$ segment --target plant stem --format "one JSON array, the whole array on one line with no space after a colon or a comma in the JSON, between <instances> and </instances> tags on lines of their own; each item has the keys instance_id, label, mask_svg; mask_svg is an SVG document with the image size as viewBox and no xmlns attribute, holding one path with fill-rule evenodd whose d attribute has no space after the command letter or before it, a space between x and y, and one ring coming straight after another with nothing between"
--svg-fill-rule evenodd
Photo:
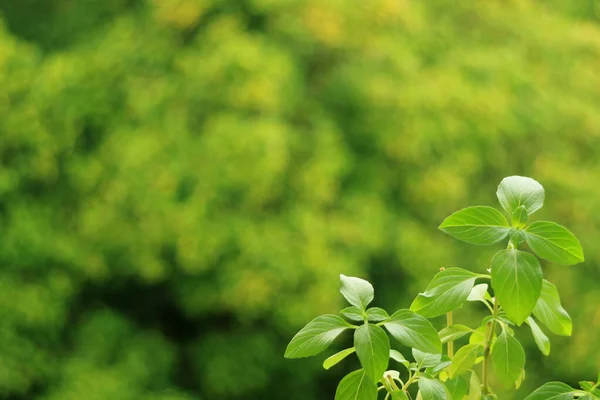
<instances>
[{"instance_id":1,"label":"plant stem","mask_svg":"<svg viewBox=\"0 0 600 400\"><path fill-rule=\"evenodd\" d=\"M452 359L454 355L453 341L449 340L447 344L448 356L448 357ZM453 316L452 311L451 311L447 313L447 327L449 327L453 325Z\"/></svg>"},{"instance_id":2,"label":"plant stem","mask_svg":"<svg viewBox=\"0 0 600 400\"><path fill-rule=\"evenodd\" d=\"M498 302L496 298L494 298L494 308L493 313L494 319L487 323L485 336L484 341L484 357L482 367L482 390L484 395L490 394L489 385L489 362L491 346L495 329L497 313L498 313Z\"/></svg>"}]
</instances>

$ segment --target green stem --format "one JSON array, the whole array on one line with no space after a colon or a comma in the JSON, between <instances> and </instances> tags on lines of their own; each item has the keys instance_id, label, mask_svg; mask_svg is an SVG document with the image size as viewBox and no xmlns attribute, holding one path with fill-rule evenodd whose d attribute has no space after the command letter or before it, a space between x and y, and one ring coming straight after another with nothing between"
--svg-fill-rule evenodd
<instances>
[{"instance_id":1,"label":"green stem","mask_svg":"<svg viewBox=\"0 0 600 400\"><path fill-rule=\"evenodd\" d=\"M447 344L448 356L448 357L452 359L454 355L454 351L453 342L452 340L449 340ZM449 327L453 325L453 316L452 311L451 311L447 313L447 327Z\"/></svg>"},{"instance_id":2,"label":"green stem","mask_svg":"<svg viewBox=\"0 0 600 400\"><path fill-rule=\"evenodd\" d=\"M494 306L493 313L494 319L487 323L485 336L484 341L484 357L482 367L482 390L484 395L490 394L489 383L489 361L491 350L491 346L495 329L497 313L498 313L498 302L496 298L494 298Z\"/></svg>"}]
</instances>

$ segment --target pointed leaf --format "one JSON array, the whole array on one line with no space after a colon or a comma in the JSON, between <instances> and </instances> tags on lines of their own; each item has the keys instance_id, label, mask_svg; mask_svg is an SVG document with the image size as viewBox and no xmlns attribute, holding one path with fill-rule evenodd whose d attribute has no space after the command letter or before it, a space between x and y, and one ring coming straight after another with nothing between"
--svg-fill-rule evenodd
<instances>
[{"instance_id":1,"label":"pointed leaf","mask_svg":"<svg viewBox=\"0 0 600 400\"><path fill-rule=\"evenodd\" d=\"M573 388L561 382L548 382L536 390L524 400L573 400L576 392Z\"/></svg>"},{"instance_id":2,"label":"pointed leaf","mask_svg":"<svg viewBox=\"0 0 600 400\"><path fill-rule=\"evenodd\" d=\"M458 239L469 243L481 245L493 244L501 240L507 236L510 229L505 217L499 211L492 207L484 206L473 206L457 211L445 219L439 227L440 230Z\"/></svg>"},{"instance_id":3,"label":"pointed leaf","mask_svg":"<svg viewBox=\"0 0 600 400\"><path fill-rule=\"evenodd\" d=\"M503 179L499 185L497 191L497 196L499 201L502 206L508 213L512 214L515 209L522 205L526 208L529 214L532 214L543 206L545 193L541 184L531 178L519 176L511 176Z\"/></svg>"},{"instance_id":4,"label":"pointed leaf","mask_svg":"<svg viewBox=\"0 0 600 400\"><path fill-rule=\"evenodd\" d=\"M399 351L392 349L390 351L390 358L391 358L399 363L404 364L402 365L408 366L410 363L406 359Z\"/></svg>"},{"instance_id":5,"label":"pointed leaf","mask_svg":"<svg viewBox=\"0 0 600 400\"><path fill-rule=\"evenodd\" d=\"M369 321L374 322L378 322L383 321L389 318L388 314L384 309L376 307L372 307L367 310L367 317Z\"/></svg>"},{"instance_id":6,"label":"pointed leaf","mask_svg":"<svg viewBox=\"0 0 600 400\"><path fill-rule=\"evenodd\" d=\"M460 268L448 268L436 274L428 286L425 292L418 295L411 305L410 309L428 318L439 316L461 307L464 302L467 298L476 280L480 275L471 272Z\"/></svg>"},{"instance_id":7,"label":"pointed leaf","mask_svg":"<svg viewBox=\"0 0 600 400\"><path fill-rule=\"evenodd\" d=\"M558 335L566 336L570 336L572 331L572 322L567 312L561 305L558 292L555 286L546 280L543 281L541 294L533 311L534 316L548 328L549 330Z\"/></svg>"},{"instance_id":8,"label":"pointed leaf","mask_svg":"<svg viewBox=\"0 0 600 400\"><path fill-rule=\"evenodd\" d=\"M420 350L429 353L441 353L441 342L437 332L431 323L426 319L420 315L408 310L399 310L383 323L386 328L392 336L406 346Z\"/></svg>"},{"instance_id":9,"label":"pointed leaf","mask_svg":"<svg viewBox=\"0 0 600 400\"><path fill-rule=\"evenodd\" d=\"M460 375L466 372L474 365L477 358L479 354L483 348L480 344L470 344L462 347L457 351L452 360L452 363L448 369L448 373L450 378L454 378L455 376Z\"/></svg>"},{"instance_id":10,"label":"pointed leaf","mask_svg":"<svg viewBox=\"0 0 600 400\"><path fill-rule=\"evenodd\" d=\"M335 395L335 400L377 400L377 386L372 380L368 378L364 370L360 369L345 376L338 385Z\"/></svg>"},{"instance_id":11,"label":"pointed leaf","mask_svg":"<svg viewBox=\"0 0 600 400\"><path fill-rule=\"evenodd\" d=\"M536 257L528 253L513 249L498 251L492 259L491 266L492 286L500 304L503 308L508 318L519 325L528 317L534 308L541 292L543 279L541 267Z\"/></svg>"},{"instance_id":12,"label":"pointed leaf","mask_svg":"<svg viewBox=\"0 0 600 400\"><path fill-rule=\"evenodd\" d=\"M481 400L481 385L478 377L476 373L472 371L471 376L469 382L469 391L467 397L463 400Z\"/></svg>"},{"instance_id":13,"label":"pointed leaf","mask_svg":"<svg viewBox=\"0 0 600 400\"><path fill-rule=\"evenodd\" d=\"M422 352L416 349L412 349L412 353L414 358L417 363L419 369L424 368L428 368L437 366L441 361L442 354L433 354Z\"/></svg>"},{"instance_id":14,"label":"pointed leaf","mask_svg":"<svg viewBox=\"0 0 600 400\"><path fill-rule=\"evenodd\" d=\"M466 396L468 389L468 383L466 379L461 376L457 376L456 378L450 379L445 382L451 400L462 400L464 396Z\"/></svg>"},{"instance_id":15,"label":"pointed leaf","mask_svg":"<svg viewBox=\"0 0 600 400\"><path fill-rule=\"evenodd\" d=\"M446 343L449 341L453 341L473 332L474 330L470 327L463 325L457 324L449 327L443 328L439 333L440 339L442 343Z\"/></svg>"},{"instance_id":16,"label":"pointed leaf","mask_svg":"<svg viewBox=\"0 0 600 400\"><path fill-rule=\"evenodd\" d=\"M579 263L584 261L584 254L579 240L569 231L560 225L553 222L543 221L536 221L527 227L525 234L525 239L530 248L540 257L552 262L565 265L570 265Z\"/></svg>"},{"instance_id":17,"label":"pointed leaf","mask_svg":"<svg viewBox=\"0 0 600 400\"><path fill-rule=\"evenodd\" d=\"M358 307L354 306L350 306L350 307L345 308L340 311L340 315L352 321L362 322L364 319L363 312Z\"/></svg>"},{"instance_id":18,"label":"pointed leaf","mask_svg":"<svg viewBox=\"0 0 600 400\"><path fill-rule=\"evenodd\" d=\"M340 276L341 286L340 291L347 301L352 305L357 307L362 310L365 310L367 306L374 298L374 288L368 281L354 277L349 277L342 274Z\"/></svg>"},{"instance_id":19,"label":"pointed leaf","mask_svg":"<svg viewBox=\"0 0 600 400\"><path fill-rule=\"evenodd\" d=\"M530 326L534 340L538 348L543 354L547 356L550 352L551 346L550 342L548 338L537 324L533 318L527 317L526 323Z\"/></svg>"},{"instance_id":20,"label":"pointed leaf","mask_svg":"<svg viewBox=\"0 0 600 400\"><path fill-rule=\"evenodd\" d=\"M482 283L483 284L478 284L473 287L468 297L467 298L468 301L480 301L485 303L487 298L489 298L489 294L487 292L488 288L488 284Z\"/></svg>"},{"instance_id":21,"label":"pointed leaf","mask_svg":"<svg viewBox=\"0 0 600 400\"><path fill-rule=\"evenodd\" d=\"M312 356L318 354L327 348L335 339L342 332L352 326L337 315L322 315L310 322L296 334L288 345L285 354L285 358L299 358Z\"/></svg>"},{"instance_id":22,"label":"pointed leaf","mask_svg":"<svg viewBox=\"0 0 600 400\"><path fill-rule=\"evenodd\" d=\"M445 387L443 383L436 379L422 377L418 380L418 384L422 399L425 400L446 400L448 399Z\"/></svg>"},{"instance_id":23,"label":"pointed leaf","mask_svg":"<svg viewBox=\"0 0 600 400\"><path fill-rule=\"evenodd\" d=\"M326 359L323 363L323 368L327 370L331 368L333 366L337 364L349 355L355 352L355 348L353 347L341 351L333 355Z\"/></svg>"},{"instance_id":24,"label":"pointed leaf","mask_svg":"<svg viewBox=\"0 0 600 400\"><path fill-rule=\"evenodd\" d=\"M375 384L381 379L388 366L390 350L390 344L389 339L385 331L379 326L371 324L364 324L355 331L354 338L354 346L362 367Z\"/></svg>"},{"instance_id":25,"label":"pointed leaf","mask_svg":"<svg viewBox=\"0 0 600 400\"><path fill-rule=\"evenodd\" d=\"M518 378L525 363L525 356L524 351L519 341L505 331L503 331L493 345L491 357L493 366L497 376L506 388L511 387Z\"/></svg>"},{"instance_id":26,"label":"pointed leaf","mask_svg":"<svg viewBox=\"0 0 600 400\"><path fill-rule=\"evenodd\" d=\"M406 392L405 392L401 390L394 390L391 395L391 399L394 400L409 400L408 396L407 396Z\"/></svg>"}]
</instances>

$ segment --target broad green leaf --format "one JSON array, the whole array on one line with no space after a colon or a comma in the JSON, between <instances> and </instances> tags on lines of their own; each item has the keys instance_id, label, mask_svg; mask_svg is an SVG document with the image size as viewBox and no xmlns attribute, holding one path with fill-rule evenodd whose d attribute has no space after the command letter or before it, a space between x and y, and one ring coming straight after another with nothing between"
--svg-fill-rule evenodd
<instances>
[{"instance_id":1,"label":"broad green leaf","mask_svg":"<svg viewBox=\"0 0 600 400\"><path fill-rule=\"evenodd\" d=\"M454 378L450 379L445 382L451 400L462 400L467 393L468 389L468 383L466 379L462 376L457 376Z\"/></svg>"},{"instance_id":2,"label":"broad green leaf","mask_svg":"<svg viewBox=\"0 0 600 400\"><path fill-rule=\"evenodd\" d=\"M448 369L448 373L450 378L454 378L455 376L460 375L466 372L474 365L477 358L483 347L479 344L470 344L462 347L457 351L452 360L452 363Z\"/></svg>"},{"instance_id":3,"label":"broad green leaf","mask_svg":"<svg viewBox=\"0 0 600 400\"><path fill-rule=\"evenodd\" d=\"M492 207L484 206L473 206L457 211L445 219L439 227L439 229L457 239L470 243L480 245L484 245L496 243L504 238L508 235L510 228L506 219L499 211Z\"/></svg>"},{"instance_id":4,"label":"broad green leaf","mask_svg":"<svg viewBox=\"0 0 600 400\"><path fill-rule=\"evenodd\" d=\"M338 385L335 395L335 400L377 400L377 386L367 375L364 370L361 369L350 373L343 378Z\"/></svg>"},{"instance_id":5,"label":"broad green leaf","mask_svg":"<svg viewBox=\"0 0 600 400\"><path fill-rule=\"evenodd\" d=\"M411 305L410 309L428 318L431 318L445 314L460 307L468 297L470 292L474 285L475 281L480 275L474 273L460 268L448 268L436 274L427 287L425 292L418 295Z\"/></svg>"},{"instance_id":6,"label":"broad green leaf","mask_svg":"<svg viewBox=\"0 0 600 400\"><path fill-rule=\"evenodd\" d=\"M524 400L573 400L576 390L564 383L560 382L548 382L536 390Z\"/></svg>"},{"instance_id":7,"label":"broad green leaf","mask_svg":"<svg viewBox=\"0 0 600 400\"><path fill-rule=\"evenodd\" d=\"M354 277L349 277L342 274L340 277L341 285L340 292L350 304L357 307L362 310L365 310L368 305L374 298L374 288L368 281Z\"/></svg>"},{"instance_id":8,"label":"broad green leaf","mask_svg":"<svg viewBox=\"0 0 600 400\"><path fill-rule=\"evenodd\" d=\"M547 356L550 352L551 346L550 342L548 338L537 324L533 318L529 317L526 319L526 323L530 326L534 340L537 346L542 353Z\"/></svg>"},{"instance_id":9,"label":"broad green leaf","mask_svg":"<svg viewBox=\"0 0 600 400\"><path fill-rule=\"evenodd\" d=\"M471 375L469 382L469 391L467 397L463 400L481 400L481 384L477 375L475 372L472 372Z\"/></svg>"},{"instance_id":10,"label":"broad green leaf","mask_svg":"<svg viewBox=\"0 0 600 400\"><path fill-rule=\"evenodd\" d=\"M534 316L551 331L557 335L570 336L572 331L572 322L567 312L561 305L558 292L555 286L546 280L543 281L541 294L533 311Z\"/></svg>"},{"instance_id":11,"label":"broad green leaf","mask_svg":"<svg viewBox=\"0 0 600 400\"><path fill-rule=\"evenodd\" d=\"M399 352L399 351L392 349L390 351L390 358L406 366L407 366L410 364L408 360Z\"/></svg>"},{"instance_id":12,"label":"broad green leaf","mask_svg":"<svg viewBox=\"0 0 600 400\"><path fill-rule=\"evenodd\" d=\"M384 330L379 326L371 324L366 324L361 326L355 331L354 338L354 346L362 367L374 383L380 380L387 368L389 359L390 349L390 345L389 338Z\"/></svg>"},{"instance_id":13,"label":"broad green leaf","mask_svg":"<svg viewBox=\"0 0 600 400\"><path fill-rule=\"evenodd\" d=\"M480 301L485 303L486 299L490 298L488 293L487 292L488 288L488 284L483 283L481 284L474 285L470 292L467 298L468 301Z\"/></svg>"},{"instance_id":14,"label":"broad green leaf","mask_svg":"<svg viewBox=\"0 0 600 400\"><path fill-rule=\"evenodd\" d=\"M446 389L443 383L438 380L422 377L418 380L418 384L422 399L425 400L444 400L448 399Z\"/></svg>"},{"instance_id":15,"label":"broad green leaf","mask_svg":"<svg viewBox=\"0 0 600 400\"><path fill-rule=\"evenodd\" d=\"M353 347L341 351L333 355L326 359L323 363L323 368L327 370L331 368L333 366L337 364L349 355L355 352L355 348Z\"/></svg>"},{"instance_id":16,"label":"broad green leaf","mask_svg":"<svg viewBox=\"0 0 600 400\"><path fill-rule=\"evenodd\" d=\"M530 248L540 257L552 262L565 265L570 265L579 263L584 261L584 254L579 240L569 231L560 225L553 222L543 221L535 221L526 228L525 235L525 239Z\"/></svg>"},{"instance_id":17,"label":"broad green leaf","mask_svg":"<svg viewBox=\"0 0 600 400\"><path fill-rule=\"evenodd\" d=\"M391 397L392 400L409 400L408 396L407 396L406 392L405 392L401 390L396 390L392 392Z\"/></svg>"},{"instance_id":18,"label":"broad green leaf","mask_svg":"<svg viewBox=\"0 0 600 400\"><path fill-rule=\"evenodd\" d=\"M473 329L469 327L464 325L457 324L449 327L444 328L439 332L439 336L442 343L446 343L449 341L453 341L458 339L474 331Z\"/></svg>"},{"instance_id":19,"label":"broad green leaf","mask_svg":"<svg viewBox=\"0 0 600 400\"><path fill-rule=\"evenodd\" d=\"M322 315L310 322L296 334L286 348L285 358L299 358L313 356L325 350L335 339L342 332L352 326L337 315Z\"/></svg>"},{"instance_id":20,"label":"broad green leaf","mask_svg":"<svg viewBox=\"0 0 600 400\"><path fill-rule=\"evenodd\" d=\"M512 223L514 227L521 228L525 226L527 224L528 220L528 213L526 208L522 205L515 209L512 213Z\"/></svg>"},{"instance_id":21,"label":"broad green leaf","mask_svg":"<svg viewBox=\"0 0 600 400\"><path fill-rule=\"evenodd\" d=\"M373 307L368 309L366 313L367 313L368 320L374 322L379 322L387 319L389 316L387 312L384 309L376 307Z\"/></svg>"},{"instance_id":22,"label":"broad green leaf","mask_svg":"<svg viewBox=\"0 0 600 400\"><path fill-rule=\"evenodd\" d=\"M507 249L496 253L491 262L491 266L492 286L500 304L506 313L507 317L518 325L519 325L530 315L536 304L541 292L543 279L541 267L536 257L529 253L513 249Z\"/></svg>"},{"instance_id":23,"label":"broad green leaf","mask_svg":"<svg viewBox=\"0 0 600 400\"><path fill-rule=\"evenodd\" d=\"M499 185L497 191L497 196L499 201L502 206L508 213L512 214L514 210L520 206L524 206L529 214L532 214L543 206L545 193L541 184L531 178L519 176L511 176L503 179Z\"/></svg>"},{"instance_id":24,"label":"broad green leaf","mask_svg":"<svg viewBox=\"0 0 600 400\"><path fill-rule=\"evenodd\" d=\"M512 386L518 378L525 363L525 356L524 351L519 341L505 331L503 331L495 342L492 348L491 359L496 375L507 388Z\"/></svg>"},{"instance_id":25,"label":"broad green leaf","mask_svg":"<svg viewBox=\"0 0 600 400\"><path fill-rule=\"evenodd\" d=\"M487 329L485 325L483 325L479 327L474 331L473 332L469 338L469 344L473 344L482 343L484 342L485 338L486 331Z\"/></svg>"},{"instance_id":26,"label":"broad green leaf","mask_svg":"<svg viewBox=\"0 0 600 400\"><path fill-rule=\"evenodd\" d=\"M354 306L350 306L350 307L345 308L340 311L340 315L341 315L346 318L353 321L362 322L364 319L363 312L358 307Z\"/></svg>"},{"instance_id":27,"label":"broad green leaf","mask_svg":"<svg viewBox=\"0 0 600 400\"><path fill-rule=\"evenodd\" d=\"M441 353L442 346L437 332L431 323L426 319L420 315L408 310L398 310L383 324L392 336L406 346L420 350L427 353Z\"/></svg>"},{"instance_id":28,"label":"broad green leaf","mask_svg":"<svg viewBox=\"0 0 600 400\"><path fill-rule=\"evenodd\" d=\"M446 355L442 355L441 360L439 364L427 370L427 372L433 375L434 375L450 366L452 362L450 358Z\"/></svg>"},{"instance_id":29,"label":"broad green leaf","mask_svg":"<svg viewBox=\"0 0 600 400\"><path fill-rule=\"evenodd\" d=\"M427 368L437 366L441 361L441 354L433 354L422 352L416 349L412 349L412 353L419 368Z\"/></svg>"}]
</instances>

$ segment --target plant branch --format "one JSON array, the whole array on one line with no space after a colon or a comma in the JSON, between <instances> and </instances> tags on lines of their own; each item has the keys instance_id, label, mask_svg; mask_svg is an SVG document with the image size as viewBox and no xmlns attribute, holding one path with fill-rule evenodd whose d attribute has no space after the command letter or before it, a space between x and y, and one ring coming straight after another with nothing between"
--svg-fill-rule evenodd
<instances>
[{"instance_id":1,"label":"plant branch","mask_svg":"<svg viewBox=\"0 0 600 400\"><path fill-rule=\"evenodd\" d=\"M454 355L454 349L453 342L454 341L450 340L447 343L447 349L448 357L452 359ZM447 327L449 327L453 325L453 315L452 311L451 311L446 314L447 318Z\"/></svg>"}]
</instances>

